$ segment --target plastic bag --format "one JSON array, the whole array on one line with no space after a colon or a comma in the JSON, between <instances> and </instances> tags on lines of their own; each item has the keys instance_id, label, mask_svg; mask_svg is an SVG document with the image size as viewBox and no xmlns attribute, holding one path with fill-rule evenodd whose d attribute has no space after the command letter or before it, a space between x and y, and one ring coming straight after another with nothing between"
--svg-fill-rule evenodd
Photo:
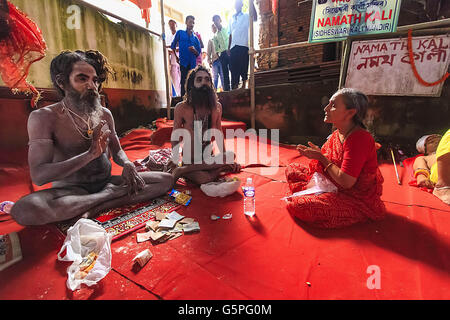
<instances>
[{"instance_id":1,"label":"plastic bag","mask_svg":"<svg viewBox=\"0 0 450 320\"><path fill-rule=\"evenodd\" d=\"M311 194L319 194L327 192L337 192L338 188L328 179L321 173L315 172L306 186L306 189L295 193L289 196L282 198L282 200L286 200L293 197Z\"/></svg>"},{"instance_id":2,"label":"plastic bag","mask_svg":"<svg viewBox=\"0 0 450 320\"><path fill-rule=\"evenodd\" d=\"M73 261L72 265L67 268L68 278L66 284L69 289L73 291L80 288L81 284L91 286L95 284L107 275L111 268L111 260L112 256L111 247L112 235L108 233L99 225L91 220L82 218L76 222L73 226L68 229L66 238L63 245L58 254L58 261ZM89 266L83 270L87 262L91 262ZM61 258L61 253L66 250L65 256Z\"/></svg>"},{"instance_id":3,"label":"plastic bag","mask_svg":"<svg viewBox=\"0 0 450 320\"><path fill-rule=\"evenodd\" d=\"M241 184L241 181L237 178L232 178L234 179L224 181L222 182L212 182L200 185L200 189L208 196L213 197L224 197L236 192Z\"/></svg>"}]
</instances>

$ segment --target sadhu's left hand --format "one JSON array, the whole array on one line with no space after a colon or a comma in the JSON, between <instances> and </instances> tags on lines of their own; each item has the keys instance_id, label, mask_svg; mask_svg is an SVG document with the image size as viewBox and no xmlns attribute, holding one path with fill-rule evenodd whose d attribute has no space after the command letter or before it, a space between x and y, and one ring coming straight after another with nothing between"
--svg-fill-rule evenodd
<instances>
[{"instance_id":1,"label":"sadhu's left hand","mask_svg":"<svg viewBox=\"0 0 450 320\"><path fill-rule=\"evenodd\" d=\"M139 175L135 166L132 162L128 162L124 164L123 169L122 175L123 181L128 187L128 191L129 195L134 194L136 194L145 187L145 182L141 176Z\"/></svg>"},{"instance_id":2,"label":"sadhu's left hand","mask_svg":"<svg viewBox=\"0 0 450 320\"><path fill-rule=\"evenodd\" d=\"M309 147L301 144L297 145L297 149L301 155L311 159L321 160L319 159L324 156L322 154L320 148L312 143L313 142L308 142Z\"/></svg>"}]
</instances>

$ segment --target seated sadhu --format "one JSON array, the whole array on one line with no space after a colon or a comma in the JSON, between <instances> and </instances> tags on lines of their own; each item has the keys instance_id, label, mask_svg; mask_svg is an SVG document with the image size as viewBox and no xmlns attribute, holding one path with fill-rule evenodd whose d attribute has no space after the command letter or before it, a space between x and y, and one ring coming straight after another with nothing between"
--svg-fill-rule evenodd
<instances>
[{"instance_id":1,"label":"seated sadhu","mask_svg":"<svg viewBox=\"0 0 450 320\"><path fill-rule=\"evenodd\" d=\"M32 193L21 198L12 208L11 215L20 225L41 225L81 217L92 217L105 210L148 200L166 193L173 186L173 178L169 173L155 172L138 173L134 165L127 157L121 146L115 130L115 124L111 111L101 106L99 92L102 84L106 79L110 68L106 59L99 51L63 51L51 61L50 73L53 84L62 97L62 101L31 112L28 121L29 149L28 157L31 179L37 186L52 182L52 187ZM111 163L109 155L113 158L114 162L123 167L122 176L111 176Z\"/></svg>"},{"instance_id":2,"label":"seated sadhu","mask_svg":"<svg viewBox=\"0 0 450 320\"><path fill-rule=\"evenodd\" d=\"M436 134L423 136L417 141L416 146L417 150L425 155L416 158L413 165L414 175L417 181L417 185L423 187L433 189L433 194L445 203L450 205L450 129L442 136Z\"/></svg>"},{"instance_id":3,"label":"seated sadhu","mask_svg":"<svg viewBox=\"0 0 450 320\"><path fill-rule=\"evenodd\" d=\"M199 65L189 73L185 86L185 94L183 101L177 104L174 110L174 126L171 139L173 154L173 159L177 159L180 146L182 145L182 166L175 168L172 172L175 182L181 177L185 178L198 185L215 181L222 173L239 172L241 168L239 164L235 163L235 154L230 151L225 151L225 147L221 124L222 116L222 108L214 88L210 72L203 65ZM214 154L213 141L215 141L218 153Z\"/></svg>"},{"instance_id":4,"label":"seated sadhu","mask_svg":"<svg viewBox=\"0 0 450 320\"><path fill-rule=\"evenodd\" d=\"M362 122L365 116L368 105L368 99L363 93L349 88L345 88L336 92L329 101L328 105L324 108L325 114L324 122L333 124L336 129L324 144L321 149L310 142L308 146L298 145L297 148L301 155L311 159L308 167L295 163L290 164L286 170L287 180L292 194L305 189L313 174L317 172L322 174L337 186L338 191L291 197L288 202L287 208L292 215L305 222L318 227L327 228L338 228L365 221L369 219L376 220L382 219L385 215L386 209L381 199L383 178L378 166L375 141L372 136L365 128Z\"/></svg>"}]
</instances>

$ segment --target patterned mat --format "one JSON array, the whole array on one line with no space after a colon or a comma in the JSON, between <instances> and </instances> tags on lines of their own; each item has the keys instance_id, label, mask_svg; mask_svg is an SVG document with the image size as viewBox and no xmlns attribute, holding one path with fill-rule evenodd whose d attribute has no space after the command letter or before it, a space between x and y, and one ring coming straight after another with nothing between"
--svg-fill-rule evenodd
<instances>
[{"instance_id":1,"label":"patterned mat","mask_svg":"<svg viewBox=\"0 0 450 320\"><path fill-rule=\"evenodd\" d=\"M150 201L108 210L100 214L95 219L91 219L98 223L109 233L113 235L113 241L133 231L143 227L147 221L154 220L157 212L163 212L168 213L182 206L172 201L167 197L160 197ZM56 224L59 231L66 235L66 231L77 221L70 221Z\"/></svg>"}]
</instances>

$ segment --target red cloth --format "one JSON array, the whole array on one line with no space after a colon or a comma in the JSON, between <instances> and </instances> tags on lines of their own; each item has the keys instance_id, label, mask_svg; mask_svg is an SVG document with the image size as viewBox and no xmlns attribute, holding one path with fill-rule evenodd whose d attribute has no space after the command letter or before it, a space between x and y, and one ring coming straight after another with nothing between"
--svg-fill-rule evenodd
<instances>
[{"instance_id":1,"label":"red cloth","mask_svg":"<svg viewBox=\"0 0 450 320\"><path fill-rule=\"evenodd\" d=\"M197 187L191 188L193 199L190 205L176 211L182 215L198 220L201 228L199 233L188 235L154 246L148 242L136 243L136 233L131 234L111 243L112 269L97 285L72 292L66 288L68 262L54 261L64 239L47 227L21 227L12 220L0 223L0 234L18 231L24 260L0 272L0 300L29 300L44 299L51 300L84 299L106 300L147 299L251 299L318 300L322 299L345 300L450 299L449 248L450 208L434 196L404 184L398 186L393 164L381 164L380 169L385 179L382 198L389 212L383 220L335 230L311 228L292 219L279 200L288 189L288 184L262 175L249 173L247 169L237 175L242 181L252 176L256 189L256 219L249 219L242 212L242 190L226 198L209 198ZM30 192L27 166L10 171L0 185L1 200L14 200ZM136 129L119 140L131 161L147 156L149 150L162 148L149 143L150 130ZM378 265L381 270L381 289L368 290L367 281L371 274L366 271L369 265ZM133 258L144 249L150 249L154 256L144 268L136 270ZM295 148L280 145L280 166L291 162L298 153ZM232 219L212 221L210 215L222 216L227 213L233 213ZM122 168L113 163L113 173L120 174ZM0 167L0 179L4 168L3 163ZM264 143L249 141L261 147ZM404 168L399 168L400 174L405 173ZM306 162L306 158L302 157L298 161Z\"/></svg>"},{"instance_id":2,"label":"red cloth","mask_svg":"<svg viewBox=\"0 0 450 320\"><path fill-rule=\"evenodd\" d=\"M42 33L38 26L22 12L12 4L8 2L9 10L9 23L11 30L8 37L0 41L0 73L3 81L10 89L28 93L33 93L32 105L34 108L40 95L34 86L26 82L26 78L28 74L30 66L35 62L42 59L45 56L46 44L43 38Z\"/></svg>"},{"instance_id":3,"label":"red cloth","mask_svg":"<svg viewBox=\"0 0 450 320\"><path fill-rule=\"evenodd\" d=\"M294 163L289 165L286 169L287 182L292 193L305 189L314 172L322 173L338 187L338 193L324 193L317 195L307 195L290 198L287 208L291 214L302 220L318 227L329 228L339 228L369 219L378 220L384 217L386 209L380 198L382 191L382 184L384 180L378 167L373 165L376 161L375 145L373 138L369 139L365 133L354 132L349 138L355 134L362 137L356 137L354 141L343 145L340 141L337 129L322 147L322 153L331 161L340 168L347 162L347 167L352 172L360 171L355 185L349 189L344 189L327 174L319 161L315 160L310 161L309 167ZM353 142L364 140L369 146L365 146L366 159L361 169L358 164L353 165L346 149L349 146L360 148L361 146ZM353 150L349 153L355 158ZM360 163L364 156L358 157Z\"/></svg>"}]
</instances>

